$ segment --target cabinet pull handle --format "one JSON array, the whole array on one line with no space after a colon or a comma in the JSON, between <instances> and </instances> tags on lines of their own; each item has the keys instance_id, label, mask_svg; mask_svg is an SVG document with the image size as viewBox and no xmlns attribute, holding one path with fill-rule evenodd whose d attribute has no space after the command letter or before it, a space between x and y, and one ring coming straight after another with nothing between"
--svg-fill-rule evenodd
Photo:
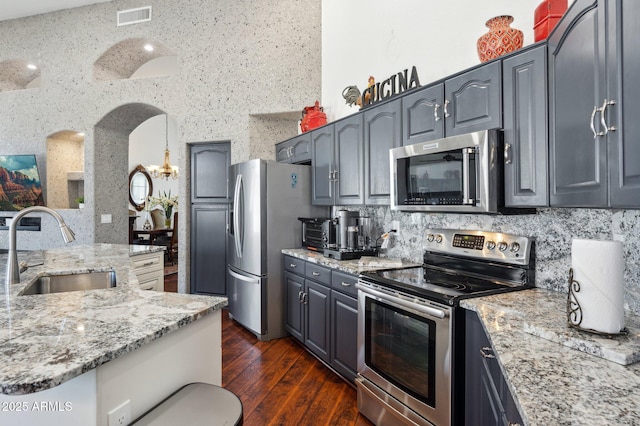
<instances>
[{"instance_id":1,"label":"cabinet pull handle","mask_svg":"<svg viewBox=\"0 0 640 426\"><path fill-rule=\"evenodd\" d=\"M604 128L603 135L605 135L610 131L615 131L617 130L616 126L614 126L608 127L606 121L606 110L608 106L612 106L616 104L616 100L610 100L604 99L603 105L602 105L600 109L601 121L602 127Z\"/></svg>"},{"instance_id":2,"label":"cabinet pull handle","mask_svg":"<svg viewBox=\"0 0 640 426\"><path fill-rule=\"evenodd\" d=\"M307 293L303 293L302 296L302 303L306 305L307 303Z\"/></svg>"},{"instance_id":3,"label":"cabinet pull handle","mask_svg":"<svg viewBox=\"0 0 640 426\"><path fill-rule=\"evenodd\" d=\"M450 117L450 113L448 111L448 106L450 102L449 100L445 100L443 109L444 115L445 119L446 118Z\"/></svg>"},{"instance_id":4,"label":"cabinet pull handle","mask_svg":"<svg viewBox=\"0 0 640 426\"><path fill-rule=\"evenodd\" d=\"M143 267L150 266L156 263L155 261L148 261L150 262L146 262L142 265Z\"/></svg>"},{"instance_id":5,"label":"cabinet pull handle","mask_svg":"<svg viewBox=\"0 0 640 426\"><path fill-rule=\"evenodd\" d=\"M341 282L341 285L345 287L350 287L351 285L351 283L343 282Z\"/></svg>"},{"instance_id":6,"label":"cabinet pull handle","mask_svg":"<svg viewBox=\"0 0 640 426\"><path fill-rule=\"evenodd\" d=\"M338 170L334 170L333 173L334 173L333 178L333 180L334 182L338 180Z\"/></svg>"},{"instance_id":7,"label":"cabinet pull handle","mask_svg":"<svg viewBox=\"0 0 640 426\"><path fill-rule=\"evenodd\" d=\"M484 358L489 359L494 359L495 357L496 356L488 352L492 351L493 350L489 347L484 347L480 349L481 356Z\"/></svg>"},{"instance_id":8,"label":"cabinet pull handle","mask_svg":"<svg viewBox=\"0 0 640 426\"><path fill-rule=\"evenodd\" d=\"M291 268L295 268L298 266L296 264L292 263L290 265Z\"/></svg>"},{"instance_id":9,"label":"cabinet pull handle","mask_svg":"<svg viewBox=\"0 0 640 426\"><path fill-rule=\"evenodd\" d=\"M293 157L293 147L288 147L287 151L288 157Z\"/></svg>"},{"instance_id":10,"label":"cabinet pull handle","mask_svg":"<svg viewBox=\"0 0 640 426\"><path fill-rule=\"evenodd\" d=\"M596 106L594 106L594 108L591 114L590 127L593 133L595 139L599 136L603 136L606 134L603 132L596 132L595 127L595 115L597 112L601 112L602 110Z\"/></svg>"},{"instance_id":11,"label":"cabinet pull handle","mask_svg":"<svg viewBox=\"0 0 640 426\"><path fill-rule=\"evenodd\" d=\"M505 165L511 163L511 144L507 143L505 143L504 154Z\"/></svg>"},{"instance_id":12,"label":"cabinet pull handle","mask_svg":"<svg viewBox=\"0 0 640 426\"><path fill-rule=\"evenodd\" d=\"M441 120L440 116L438 115L438 111L440 107L441 106L437 103L435 103L434 108L434 120L437 122Z\"/></svg>"},{"instance_id":13,"label":"cabinet pull handle","mask_svg":"<svg viewBox=\"0 0 640 426\"><path fill-rule=\"evenodd\" d=\"M312 275L315 276L320 276L320 273L314 271L313 273L312 271Z\"/></svg>"},{"instance_id":14,"label":"cabinet pull handle","mask_svg":"<svg viewBox=\"0 0 640 426\"><path fill-rule=\"evenodd\" d=\"M299 293L299 302L302 303L303 301L303 294L304 294L301 290Z\"/></svg>"}]
</instances>

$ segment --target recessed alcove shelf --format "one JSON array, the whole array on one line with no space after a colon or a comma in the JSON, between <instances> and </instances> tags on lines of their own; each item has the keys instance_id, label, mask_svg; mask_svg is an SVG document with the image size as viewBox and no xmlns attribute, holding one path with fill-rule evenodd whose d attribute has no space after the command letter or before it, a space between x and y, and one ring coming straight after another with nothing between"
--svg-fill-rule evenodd
<instances>
[{"instance_id":1,"label":"recessed alcove shelf","mask_svg":"<svg viewBox=\"0 0 640 426\"><path fill-rule=\"evenodd\" d=\"M160 42L144 38L130 38L122 41L112 46L94 63L93 72L95 81L107 81L125 79L157 76L174 74L177 70L177 54Z\"/></svg>"},{"instance_id":2,"label":"recessed alcove shelf","mask_svg":"<svg viewBox=\"0 0 640 426\"><path fill-rule=\"evenodd\" d=\"M16 59L0 62L0 92L17 90L21 90L40 87L40 79L41 73L39 67L33 63L26 60Z\"/></svg>"},{"instance_id":3,"label":"recessed alcove shelf","mask_svg":"<svg viewBox=\"0 0 640 426\"><path fill-rule=\"evenodd\" d=\"M47 136L47 145L46 190L47 206L54 208L61 209L78 208L77 197L84 197L84 154L85 146L83 133L71 130L63 130Z\"/></svg>"}]
</instances>

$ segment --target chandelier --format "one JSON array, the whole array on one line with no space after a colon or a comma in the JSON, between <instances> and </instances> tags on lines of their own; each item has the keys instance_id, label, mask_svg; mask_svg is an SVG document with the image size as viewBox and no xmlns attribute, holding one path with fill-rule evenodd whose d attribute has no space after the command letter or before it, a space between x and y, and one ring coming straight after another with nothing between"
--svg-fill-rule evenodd
<instances>
[{"instance_id":1,"label":"chandelier","mask_svg":"<svg viewBox=\"0 0 640 426\"><path fill-rule=\"evenodd\" d=\"M170 177L176 180L179 176L179 171L177 166L171 166L169 158L170 154L168 143L168 116L169 115L165 114L165 136L166 144L164 154L164 161L162 166L152 165L148 166L147 170L153 178L165 178L167 181Z\"/></svg>"}]
</instances>

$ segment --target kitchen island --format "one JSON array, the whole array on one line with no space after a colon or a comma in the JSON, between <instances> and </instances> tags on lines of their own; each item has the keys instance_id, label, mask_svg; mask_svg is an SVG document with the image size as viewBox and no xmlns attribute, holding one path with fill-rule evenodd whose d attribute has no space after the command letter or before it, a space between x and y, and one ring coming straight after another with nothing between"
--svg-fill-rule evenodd
<instances>
[{"instance_id":1,"label":"kitchen island","mask_svg":"<svg viewBox=\"0 0 640 426\"><path fill-rule=\"evenodd\" d=\"M96 244L41 251L19 252L19 259L32 266L21 274L21 283L6 288L4 273L0 278L0 405L0 424L106 425L108 412L129 400L130 419L136 418L182 385L196 381L221 385L221 308L227 305L227 298L167 293L140 289L129 257L163 248L104 244ZM117 287L108 289L25 296L19 295L26 285L43 274L73 274L111 269L116 272ZM0 269L4 271L7 255L0 255Z\"/></svg>"},{"instance_id":2,"label":"kitchen island","mask_svg":"<svg viewBox=\"0 0 640 426\"><path fill-rule=\"evenodd\" d=\"M627 315L625 319L629 335L610 339L569 328L566 321L566 294L542 289L528 290L462 301L461 306L477 313L491 342L500 366L526 425L632 425L640 423L640 363L636 363L640 349L640 321L636 315Z\"/></svg>"}]
</instances>

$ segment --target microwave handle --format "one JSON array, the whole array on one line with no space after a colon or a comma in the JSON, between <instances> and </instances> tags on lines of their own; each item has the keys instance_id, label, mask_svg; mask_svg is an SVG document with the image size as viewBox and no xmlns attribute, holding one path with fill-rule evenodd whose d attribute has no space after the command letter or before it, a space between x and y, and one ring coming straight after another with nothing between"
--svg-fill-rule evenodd
<instances>
[{"instance_id":1,"label":"microwave handle","mask_svg":"<svg viewBox=\"0 0 640 426\"><path fill-rule=\"evenodd\" d=\"M474 200L470 199L470 154L474 152L474 148L464 148L462 151L463 157L462 172L463 196L462 205L473 205L475 204Z\"/></svg>"}]
</instances>

